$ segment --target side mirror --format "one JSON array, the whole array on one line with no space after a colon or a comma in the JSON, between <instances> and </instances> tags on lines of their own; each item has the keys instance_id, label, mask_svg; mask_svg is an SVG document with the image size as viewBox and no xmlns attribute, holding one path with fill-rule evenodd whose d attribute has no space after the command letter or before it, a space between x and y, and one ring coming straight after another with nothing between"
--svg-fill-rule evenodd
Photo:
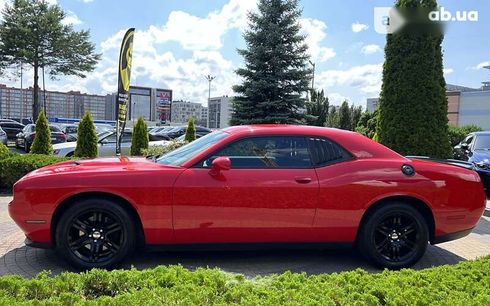
<instances>
[{"instance_id":1,"label":"side mirror","mask_svg":"<svg viewBox=\"0 0 490 306\"><path fill-rule=\"evenodd\" d=\"M230 169L231 167L231 162L229 158L225 156L220 156L213 160L212 164L211 169L209 172L210 175L215 176L219 175L221 171L225 171Z\"/></svg>"}]
</instances>

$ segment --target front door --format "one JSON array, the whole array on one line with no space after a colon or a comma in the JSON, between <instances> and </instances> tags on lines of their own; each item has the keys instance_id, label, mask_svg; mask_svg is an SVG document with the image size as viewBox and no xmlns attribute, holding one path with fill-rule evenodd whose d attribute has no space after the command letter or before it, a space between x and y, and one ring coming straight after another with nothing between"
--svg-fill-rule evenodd
<instances>
[{"instance_id":1,"label":"front door","mask_svg":"<svg viewBox=\"0 0 490 306\"><path fill-rule=\"evenodd\" d=\"M311 230L318 199L319 186L315 170L312 168L306 138L294 136L272 136L268 137L256 137L239 140L216 152L195 166L184 171L174 184L174 199L173 214L175 238L177 243L222 243L245 242L284 242L307 241ZM212 161L219 156L228 156L233 164L230 170L220 172L219 176L211 176L209 172Z\"/></svg>"}]
</instances>

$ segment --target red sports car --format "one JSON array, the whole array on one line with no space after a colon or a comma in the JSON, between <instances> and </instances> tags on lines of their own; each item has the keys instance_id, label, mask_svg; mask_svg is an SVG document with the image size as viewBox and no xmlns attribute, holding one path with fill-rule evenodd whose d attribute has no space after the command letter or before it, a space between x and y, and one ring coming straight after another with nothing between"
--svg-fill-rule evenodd
<instances>
[{"instance_id":1,"label":"red sports car","mask_svg":"<svg viewBox=\"0 0 490 306\"><path fill-rule=\"evenodd\" d=\"M471 232L483 213L486 199L480 178L476 172L450 164L408 159L357 133L334 129L305 126L270 125L232 127L216 131L165 155L148 159L123 157L63 162L31 172L14 185L14 200L9 205L10 215L27 236L26 244L41 247L53 247L72 264L80 268L114 267L139 245L158 245L170 248L248 245L301 246L342 244L356 245L364 256L376 265L395 269L412 265L422 257L429 242L433 244L463 237Z\"/></svg>"}]
</instances>

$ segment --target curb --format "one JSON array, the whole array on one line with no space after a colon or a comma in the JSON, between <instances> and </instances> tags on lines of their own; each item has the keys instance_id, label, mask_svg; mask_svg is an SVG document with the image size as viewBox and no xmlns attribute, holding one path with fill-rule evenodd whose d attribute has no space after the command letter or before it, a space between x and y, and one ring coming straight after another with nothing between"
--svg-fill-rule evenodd
<instances>
[{"instance_id":1,"label":"curb","mask_svg":"<svg viewBox=\"0 0 490 306\"><path fill-rule=\"evenodd\" d=\"M490 217L490 208L487 207L484 211L483 215L487 217Z\"/></svg>"}]
</instances>

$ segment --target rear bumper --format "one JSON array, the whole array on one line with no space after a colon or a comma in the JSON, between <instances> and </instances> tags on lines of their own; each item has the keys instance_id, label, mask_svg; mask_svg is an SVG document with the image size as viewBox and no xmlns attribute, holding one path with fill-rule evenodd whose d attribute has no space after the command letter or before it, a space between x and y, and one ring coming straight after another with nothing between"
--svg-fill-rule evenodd
<instances>
[{"instance_id":1,"label":"rear bumper","mask_svg":"<svg viewBox=\"0 0 490 306\"><path fill-rule=\"evenodd\" d=\"M471 233L474 228L475 227L468 229L456 232L435 237L433 241L431 241L431 244L437 244L446 242L462 238L466 236Z\"/></svg>"},{"instance_id":2,"label":"rear bumper","mask_svg":"<svg viewBox=\"0 0 490 306\"><path fill-rule=\"evenodd\" d=\"M38 242L35 242L26 237L24 241L25 245L31 247L45 249L52 249L53 247L53 245L51 243L47 242L42 243Z\"/></svg>"}]
</instances>

